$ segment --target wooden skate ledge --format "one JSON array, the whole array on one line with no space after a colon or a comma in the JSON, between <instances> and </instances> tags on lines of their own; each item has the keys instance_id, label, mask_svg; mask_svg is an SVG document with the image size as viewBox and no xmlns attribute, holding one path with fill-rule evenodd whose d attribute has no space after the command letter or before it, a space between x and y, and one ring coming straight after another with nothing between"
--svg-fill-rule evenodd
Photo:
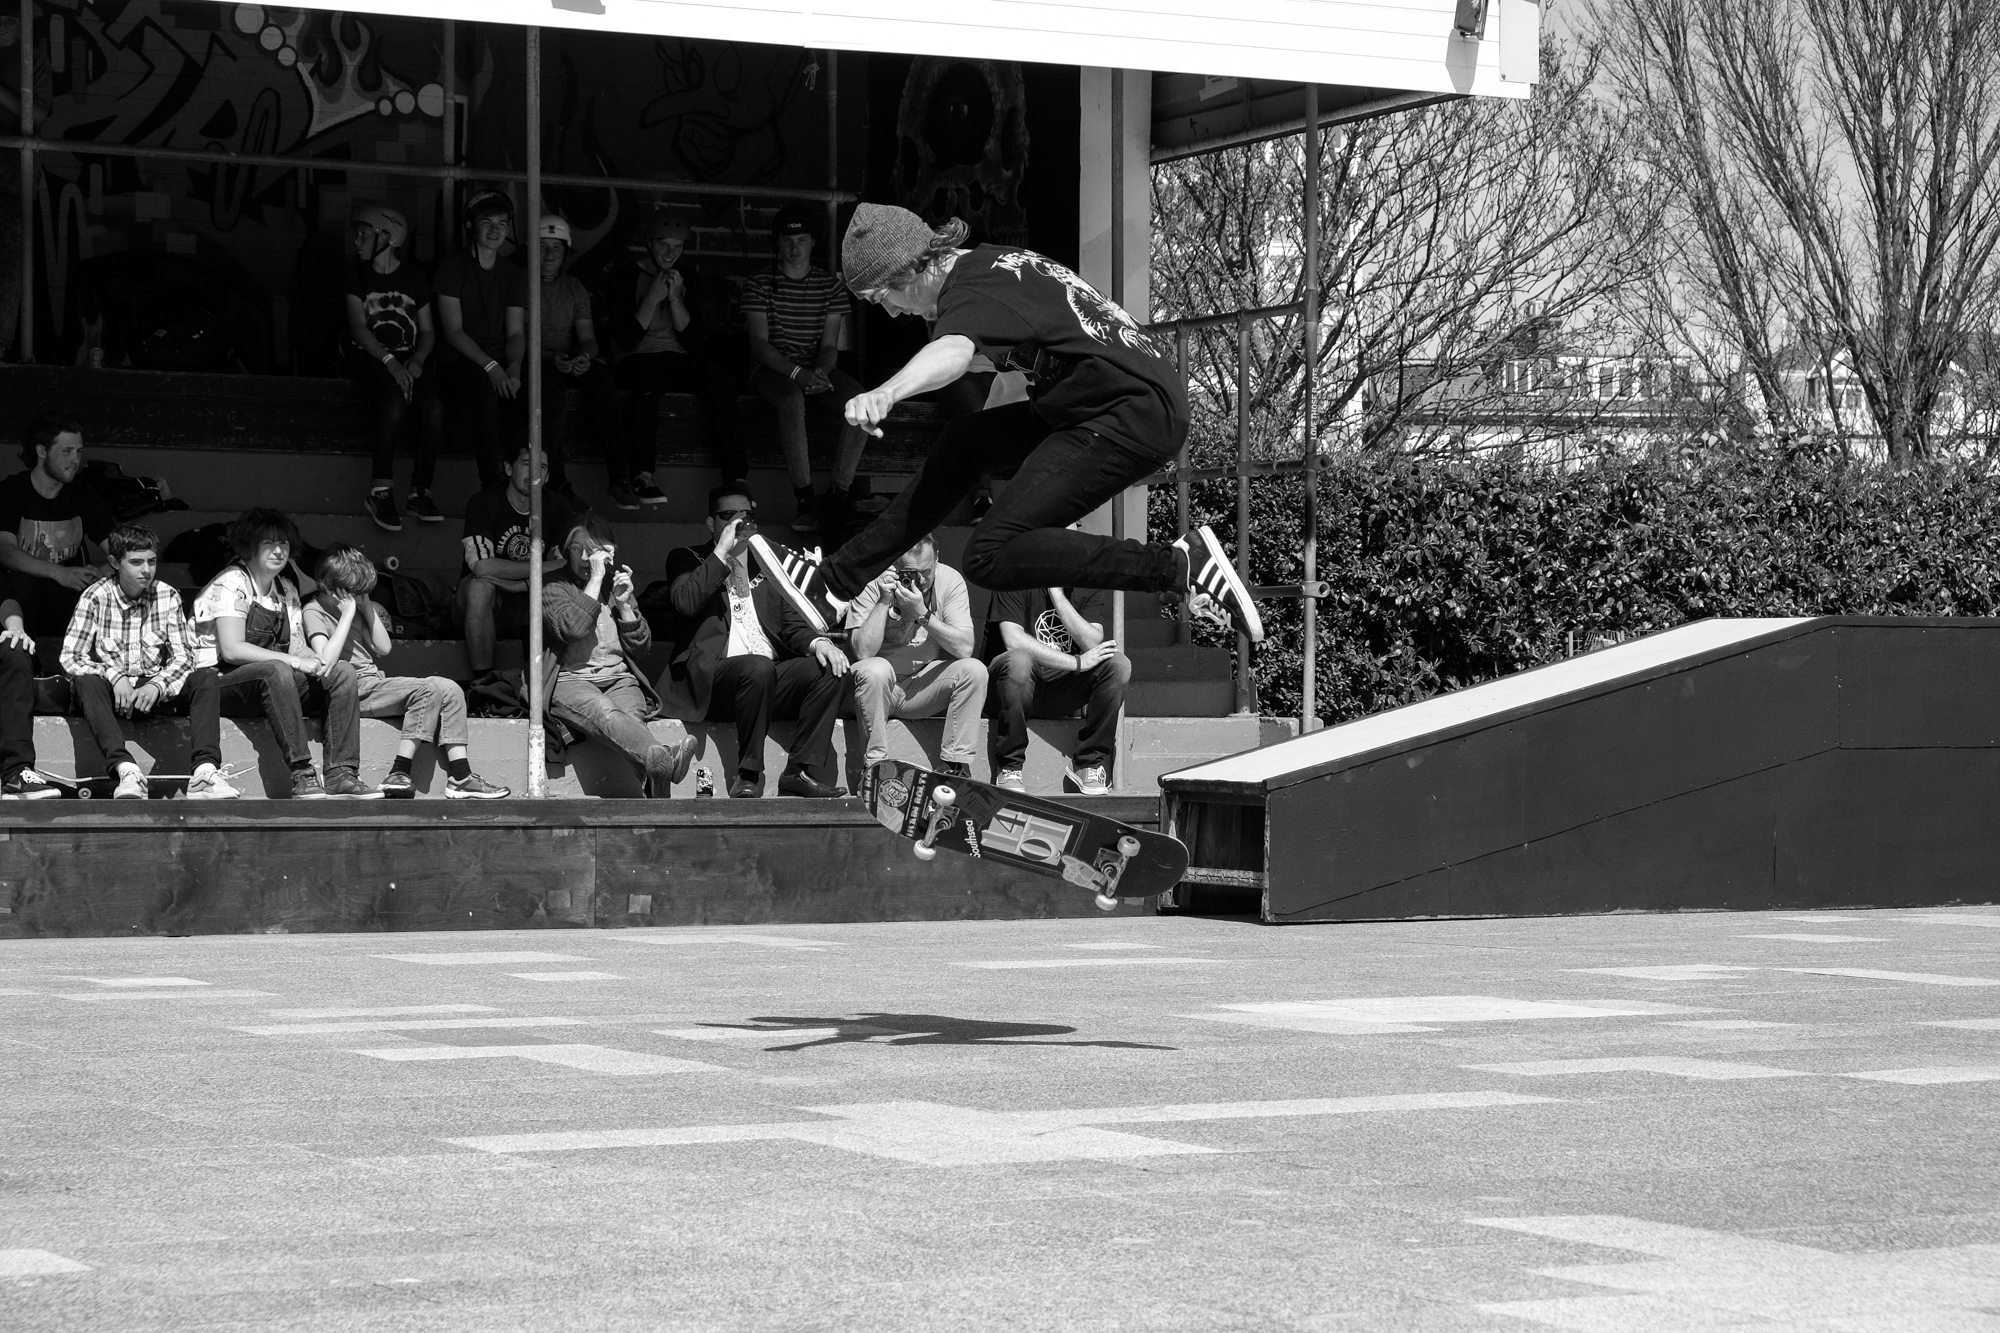
<instances>
[{"instance_id":1,"label":"wooden skate ledge","mask_svg":"<svg viewBox=\"0 0 2000 1333\"><path fill-rule=\"evenodd\" d=\"M64 407L84 419L87 443L126 447L265 450L289 453L369 454L372 448L369 410L357 387L349 379L20 366L0 375L0 404L13 437L38 412ZM946 420L935 404L901 404L884 424L884 437L868 442L867 467L879 471L914 471ZM712 466L700 401L688 394L666 394L661 405L657 462L662 466ZM739 418L754 465L781 467L773 410L760 398L746 393L739 398ZM568 457L587 461L599 458L582 398L571 392L564 436ZM813 454L831 457L839 427L815 414L807 420ZM442 453L457 457L447 438Z\"/></svg>"}]
</instances>

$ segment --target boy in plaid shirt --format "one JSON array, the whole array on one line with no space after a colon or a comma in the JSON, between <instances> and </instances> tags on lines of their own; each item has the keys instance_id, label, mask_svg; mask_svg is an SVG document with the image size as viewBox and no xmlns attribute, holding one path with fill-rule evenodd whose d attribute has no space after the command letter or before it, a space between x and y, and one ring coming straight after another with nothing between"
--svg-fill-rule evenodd
<instances>
[{"instance_id":1,"label":"boy in plaid shirt","mask_svg":"<svg viewBox=\"0 0 2000 1333\"><path fill-rule=\"evenodd\" d=\"M147 799L148 783L126 745L121 719L182 712L192 717L193 773L186 792L187 799L234 799L242 794L220 774L220 694L216 669L196 666L193 644L178 590L157 580L159 539L149 528L128 523L112 530L104 544L116 572L85 589L69 623L59 659L109 770L118 778L115 799Z\"/></svg>"}]
</instances>

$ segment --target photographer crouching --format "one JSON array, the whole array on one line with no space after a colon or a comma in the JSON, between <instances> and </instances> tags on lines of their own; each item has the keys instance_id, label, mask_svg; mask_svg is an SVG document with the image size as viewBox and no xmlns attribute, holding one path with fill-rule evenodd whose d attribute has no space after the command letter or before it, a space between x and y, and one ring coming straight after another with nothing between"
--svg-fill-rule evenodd
<instances>
[{"instance_id":1,"label":"photographer crouching","mask_svg":"<svg viewBox=\"0 0 2000 1333\"><path fill-rule=\"evenodd\" d=\"M670 745L657 742L645 724L660 712L660 700L633 655L651 644L651 632L636 603L630 568L616 564L616 545L610 524L599 515L589 512L577 518L563 539L564 575L548 579L543 590L545 705L549 714L578 734L607 742L640 768L647 797L669 798L671 785L684 777L697 747L691 737Z\"/></svg>"}]
</instances>

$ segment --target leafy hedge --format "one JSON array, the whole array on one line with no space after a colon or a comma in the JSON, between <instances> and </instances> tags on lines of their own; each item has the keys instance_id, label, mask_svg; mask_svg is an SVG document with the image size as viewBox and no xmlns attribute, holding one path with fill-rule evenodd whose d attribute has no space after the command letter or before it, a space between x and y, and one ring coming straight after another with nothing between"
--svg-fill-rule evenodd
<instances>
[{"instance_id":1,"label":"leafy hedge","mask_svg":"<svg viewBox=\"0 0 2000 1333\"><path fill-rule=\"evenodd\" d=\"M1320 608L1317 712L1328 722L1344 721L1560 658L1604 635L1621 639L1708 617L1830 614L1995 615L2000 596L1991 539L2000 529L2000 486L1978 466L1938 465L1906 474L1798 457L1756 456L1689 466L1639 462L1565 473L1500 462L1420 463L1346 459L1322 474L1318 574L1332 586ZM1284 583L1301 579L1302 482L1285 478L1253 482L1253 582ZM1256 664L1261 712L1298 714L1302 660L1301 603L1264 603L1269 635ZM1233 482L1196 485L1193 517L1235 542ZM1154 531L1175 530L1174 492L1162 487L1150 497Z\"/></svg>"}]
</instances>

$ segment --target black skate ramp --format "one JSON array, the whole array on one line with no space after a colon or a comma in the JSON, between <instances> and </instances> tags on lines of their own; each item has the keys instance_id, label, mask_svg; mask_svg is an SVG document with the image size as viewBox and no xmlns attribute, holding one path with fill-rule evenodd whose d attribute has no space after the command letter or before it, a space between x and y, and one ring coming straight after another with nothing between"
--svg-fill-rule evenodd
<instances>
[{"instance_id":1,"label":"black skate ramp","mask_svg":"<svg viewBox=\"0 0 2000 1333\"><path fill-rule=\"evenodd\" d=\"M2000 901L2000 619L1830 618L1710 619L1163 777L1163 825L1190 844L1193 869L1171 905L1198 911L1257 911L1271 923L1676 910L1943 904Z\"/></svg>"}]
</instances>

